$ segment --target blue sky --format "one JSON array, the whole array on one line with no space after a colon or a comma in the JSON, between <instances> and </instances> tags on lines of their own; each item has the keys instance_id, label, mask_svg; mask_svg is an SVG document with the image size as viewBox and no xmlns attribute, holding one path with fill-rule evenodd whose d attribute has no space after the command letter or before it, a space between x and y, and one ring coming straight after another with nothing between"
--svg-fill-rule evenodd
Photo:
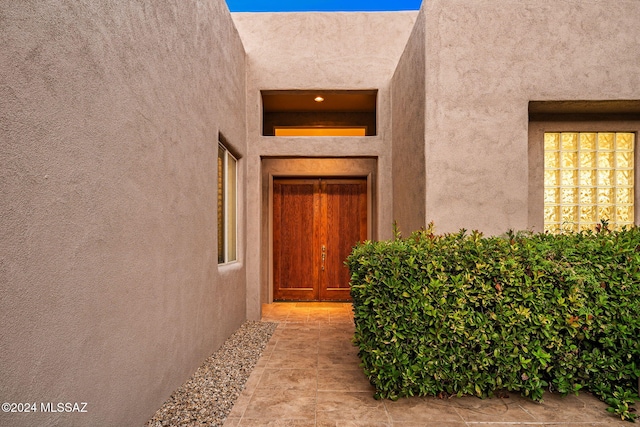
<instances>
[{"instance_id":1,"label":"blue sky","mask_svg":"<svg viewBox=\"0 0 640 427\"><path fill-rule=\"evenodd\" d=\"M226 0L231 12L280 12L317 11L385 11L408 10L418 10L421 4L421 0Z\"/></svg>"}]
</instances>

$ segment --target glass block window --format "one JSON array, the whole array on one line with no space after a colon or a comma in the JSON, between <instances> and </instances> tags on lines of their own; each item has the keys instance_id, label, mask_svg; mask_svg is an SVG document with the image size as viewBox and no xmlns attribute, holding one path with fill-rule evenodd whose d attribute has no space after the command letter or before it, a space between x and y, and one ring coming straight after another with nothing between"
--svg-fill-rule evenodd
<instances>
[{"instance_id":1,"label":"glass block window","mask_svg":"<svg viewBox=\"0 0 640 427\"><path fill-rule=\"evenodd\" d=\"M228 151L224 145L219 144L218 149L218 204L218 220L217 224L218 228L218 263L221 264L231 262L237 260L236 242L237 238L237 221L236 217L237 199L237 159Z\"/></svg>"},{"instance_id":2,"label":"glass block window","mask_svg":"<svg viewBox=\"0 0 640 427\"><path fill-rule=\"evenodd\" d=\"M615 132L560 132L562 133L544 133L544 230L554 232L562 230L573 231L592 229L603 220L608 221L611 229L634 224L634 133Z\"/></svg>"}]
</instances>

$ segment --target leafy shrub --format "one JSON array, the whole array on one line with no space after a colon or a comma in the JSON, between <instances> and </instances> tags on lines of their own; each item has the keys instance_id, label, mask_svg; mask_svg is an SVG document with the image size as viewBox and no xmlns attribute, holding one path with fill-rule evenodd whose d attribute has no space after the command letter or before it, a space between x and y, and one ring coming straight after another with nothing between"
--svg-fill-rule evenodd
<instances>
[{"instance_id":1,"label":"leafy shrub","mask_svg":"<svg viewBox=\"0 0 640 427\"><path fill-rule=\"evenodd\" d=\"M429 229L414 233L410 237L378 242L365 242L355 247L346 262L351 271L351 291L355 316L355 339L365 372L376 391L376 397L395 399L405 396L472 395L486 397L502 391L513 391L540 401L545 390L568 394L587 389L608 403L608 409L624 419L633 420L640 364L640 228L611 232L604 228L598 233L587 232L555 235L511 232L502 237L485 237L479 232L435 235L431 224Z\"/></svg>"}]
</instances>

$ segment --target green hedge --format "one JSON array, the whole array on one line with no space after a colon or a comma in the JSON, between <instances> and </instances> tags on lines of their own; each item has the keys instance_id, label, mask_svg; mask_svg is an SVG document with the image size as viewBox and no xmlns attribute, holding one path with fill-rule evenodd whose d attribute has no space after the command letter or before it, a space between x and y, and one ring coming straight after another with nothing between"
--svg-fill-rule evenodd
<instances>
[{"instance_id":1,"label":"green hedge","mask_svg":"<svg viewBox=\"0 0 640 427\"><path fill-rule=\"evenodd\" d=\"M405 239L363 243L354 248L346 262L351 271L351 291L355 316L355 339L365 372L376 390L376 397L394 399L405 396L472 395L486 397L502 391L514 391L538 401L547 389L565 394L587 389L607 402L610 410L624 419L634 420L640 364L640 228L613 232L559 234L510 233L500 237L485 237L479 232L435 235L432 224L428 230L417 232Z\"/></svg>"}]
</instances>

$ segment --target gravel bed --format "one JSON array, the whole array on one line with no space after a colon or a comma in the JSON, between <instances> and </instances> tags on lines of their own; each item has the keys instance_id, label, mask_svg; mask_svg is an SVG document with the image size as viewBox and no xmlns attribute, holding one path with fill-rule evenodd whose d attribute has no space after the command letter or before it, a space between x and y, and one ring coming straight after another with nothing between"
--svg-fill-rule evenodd
<instances>
[{"instance_id":1,"label":"gravel bed","mask_svg":"<svg viewBox=\"0 0 640 427\"><path fill-rule=\"evenodd\" d=\"M238 397L244 388L246 382L270 338L277 327L277 323L247 321L224 343L220 349L210 356L188 381L175 391L150 420L146 423L146 427L188 426L222 426Z\"/></svg>"}]
</instances>

